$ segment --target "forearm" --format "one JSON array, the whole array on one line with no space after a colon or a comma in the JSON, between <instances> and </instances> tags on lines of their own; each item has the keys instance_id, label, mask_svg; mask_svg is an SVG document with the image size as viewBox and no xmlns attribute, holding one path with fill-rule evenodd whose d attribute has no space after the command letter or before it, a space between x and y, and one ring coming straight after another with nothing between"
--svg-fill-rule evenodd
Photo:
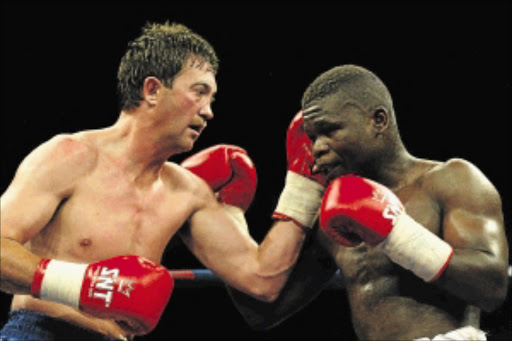
<instances>
[{"instance_id":1,"label":"forearm","mask_svg":"<svg viewBox=\"0 0 512 341\"><path fill-rule=\"evenodd\" d=\"M494 255L482 251L469 249L455 249L454 254L448 266L440 278L434 283L444 290L464 300L481 308L486 311L491 311L499 307L506 297L508 286L508 279L507 272L508 262L502 260Z\"/></svg>"},{"instance_id":2,"label":"forearm","mask_svg":"<svg viewBox=\"0 0 512 341\"><path fill-rule=\"evenodd\" d=\"M205 267L210 269L229 285L260 300L270 301L275 299L285 282L290 271L298 256L306 234L301 228L291 221L279 221L274 224L260 245L250 235L242 213L234 217L230 211L213 207L195 213L187 226L180 230L180 236L189 249Z\"/></svg>"},{"instance_id":3,"label":"forearm","mask_svg":"<svg viewBox=\"0 0 512 341\"><path fill-rule=\"evenodd\" d=\"M306 240L296 263L292 270L286 283L283 287L279 296L274 302L262 302L252 298L240 292L228 287L228 290L235 305L248 324L255 329L262 330L271 328L280 323L293 314L301 309L316 297L332 277L337 268L329 254L320 245L317 238L310 236Z\"/></svg>"},{"instance_id":4,"label":"forearm","mask_svg":"<svg viewBox=\"0 0 512 341\"><path fill-rule=\"evenodd\" d=\"M479 247L466 245L462 247L460 241L452 238L451 243L432 233L427 229L410 218L404 219L408 216L404 213L385 241L379 245L391 260L409 270L426 281L438 286L445 291L487 311L495 309L505 298L508 285L507 269L508 260L503 251L507 247L491 247L484 243Z\"/></svg>"},{"instance_id":5,"label":"forearm","mask_svg":"<svg viewBox=\"0 0 512 341\"><path fill-rule=\"evenodd\" d=\"M306 236L304 229L300 227L295 223L291 221L278 221L273 226L259 246L257 254L258 270L258 276L267 283L269 287L268 291L272 294L266 298L272 301L276 298L286 282L291 271L296 262L299 255Z\"/></svg>"},{"instance_id":6,"label":"forearm","mask_svg":"<svg viewBox=\"0 0 512 341\"><path fill-rule=\"evenodd\" d=\"M2 270L0 273L0 289L6 293L17 294L30 294L30 289L34 274L40 259L39 257L29 251L19 243L17 241L3 237L1 238L0 267Z\"/></svg>"},{"instance_id":7,"label":"forearm","mask_svg":"<svg viewBox=\"0 0 512 341\"><path fill-rule=\"evenodd\" d=\"M288 274L290 270L296 262L306 236L306 229L301 227L296 223L290 220L289 221L279 220L272 227L268 232L261 244L257 246L256 259L258 273L261 277L271 279L274 281L281 282L280 278L285 282ZM230 215L238 229L244 234L250 235L248 226L243 212L235 207L228 205L222 205L224 211ZM279 287L284 283L280 283Z\"/></svg>"}]
</instances>

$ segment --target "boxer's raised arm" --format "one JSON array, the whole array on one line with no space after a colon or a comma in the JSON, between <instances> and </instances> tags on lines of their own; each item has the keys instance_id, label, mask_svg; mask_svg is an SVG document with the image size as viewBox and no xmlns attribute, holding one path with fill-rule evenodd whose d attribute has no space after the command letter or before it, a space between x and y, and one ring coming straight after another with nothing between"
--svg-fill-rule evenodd
<instances>
[{"instance_id":1,"label":"boxer's raised arm","mask_svg":"<svg viewBox=\"0 0 512 341\"><path fill-rule=\"evenodd\" d=\"M503 222L501 202L498 192L479 170L468 162L461 160L452 160L431 173L424 181L424 186L430 188L442 213L442 228L438 231L431 231L419 223L407 213L399 199L388 188L368 179L355 176L343 176L332 181L326 191L321 210L321 227L332 239L345 246L354 246L363 241L370 245L378 247L394 262L409 270L422 279L439 287L467 302L489 311L499 306L505 299L508 285L507 271L508 263L508 249ZM462 178L465 186L453 185L460 182Z\"/></svg>"}]
</instances>

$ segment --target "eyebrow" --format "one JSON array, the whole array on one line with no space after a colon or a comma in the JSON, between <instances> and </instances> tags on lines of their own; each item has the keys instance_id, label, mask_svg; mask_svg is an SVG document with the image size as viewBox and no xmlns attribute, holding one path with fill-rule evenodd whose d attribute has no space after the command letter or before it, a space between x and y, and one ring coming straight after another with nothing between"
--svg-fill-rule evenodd
<instances>
[{"instance_id":1,"label":"eyebrow","mask_svg":"<svg viewBox=\"0 0 512 341\"><path fill-rule=\"evenodd\" d=\"M195 83L194 82L191 86L191 88L192 88L196 86L202 86L206 87L209 91L211 91L213 95L217 93L217 91L213 91L212 86L205 82L200 81Z\"/></svg>"}]
</instances>

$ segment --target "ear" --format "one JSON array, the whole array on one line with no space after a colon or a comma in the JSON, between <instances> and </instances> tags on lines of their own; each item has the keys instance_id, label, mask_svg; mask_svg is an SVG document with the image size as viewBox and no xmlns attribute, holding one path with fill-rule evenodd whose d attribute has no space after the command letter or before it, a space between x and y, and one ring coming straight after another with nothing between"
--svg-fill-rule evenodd
<instances>
[{"instance_id":1,"label":"ear","mask_svg":"<svg viewBox=\"0 0 512 341\"><path fill-rule=\"evenodd\" d=\"M144 101L151 107L156 105L158 92L163 86L163 85L159 79L153 76L145 78L143 85L142 93Z\"/></svg>"},{"instance_id":2,"label":"ear","mask_svg":"<svg viewBox=\"0 0 512 341\"><path fill-rule=\"evenodd\" d=\"M390 121L390 115L386 109L382 107L378 107L373 111L372 118L372 122L373 126L376 131L376 135L380 135L389 125Z\"/></svg>"}]
</instances>

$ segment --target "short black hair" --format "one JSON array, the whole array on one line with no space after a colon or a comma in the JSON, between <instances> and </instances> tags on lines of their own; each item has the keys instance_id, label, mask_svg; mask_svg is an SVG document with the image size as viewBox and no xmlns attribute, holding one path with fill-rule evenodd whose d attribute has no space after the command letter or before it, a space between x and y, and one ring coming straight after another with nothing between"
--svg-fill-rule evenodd
<instances>
[{"instance_id":1,"label":"short black hair","mask_svg":"<svg viewBox=\"0 0 512 341\"><path fill-rule=\"evenodd\" d=\"M305 109L312 104L312 102L334 94L339 94L347 98L347 100L355 101L360 106L371 112L379 107L384 107L390 113L394 113L392 99L390 94L387 88L381 80L372 72L360 66L354 65L341 65L333 68L323 73L319 76L309 85L304 94L302 100L302 108Z\"/></svg>"},{"instance_id":2,"label":"short black hair","mask_svg":"<svg viewBox=\"0 0 512 341\"><path fill-rule=\"evenodd\" d=\"M144 80L149 76L153 76L161 80L167 87L171 87L175 77L182 69L185 62L191 58L200 65L208 62L212 67L212 72L217 73L219 61L213 48L206 40L182 24L165 22L164 24L148 23L143 27L141 36L130 42L126 52L121 60L117 76L119 97L121 109L128 110L138 106L142 98L142 88Z\"/></svg>"}]
</instances>

